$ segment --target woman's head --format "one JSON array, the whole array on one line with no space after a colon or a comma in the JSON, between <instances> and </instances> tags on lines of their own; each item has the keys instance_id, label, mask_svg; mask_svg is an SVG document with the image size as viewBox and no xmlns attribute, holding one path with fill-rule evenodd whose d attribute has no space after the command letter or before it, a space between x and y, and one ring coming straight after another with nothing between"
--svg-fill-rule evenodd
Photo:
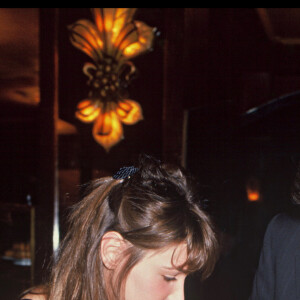
<instances>
[{"instance_id":1,"label":"woman's head","mask_svg":"<svg viewBox=\"0 0 300 300\"><path fill-rule=\"evenodd\" d=\"M176 295L177 299L181 299L179 295L183 293L183 284L186 274L201 269L204 278L212 272L217 256L217 243L210 219L199 207L199 196L193 192L190 180L180 168L164 164L147 156L143 156L140 160L138 171L129 178L121 179L103 178L94 183L88 195L79 203L75 206L70 218L70 229L62 245L58 261L53 270L50 299L119 299L132 300L139 299L142 293L144 299L148 299L146 293L153 292L148 295L149 299L168 299Z\"/></svg>"}]
</instances>

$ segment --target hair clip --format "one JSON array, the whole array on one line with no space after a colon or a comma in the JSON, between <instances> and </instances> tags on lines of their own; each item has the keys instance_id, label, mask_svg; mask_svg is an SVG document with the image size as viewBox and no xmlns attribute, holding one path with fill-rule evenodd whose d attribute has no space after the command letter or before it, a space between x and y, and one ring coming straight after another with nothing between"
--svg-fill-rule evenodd
<instances>
[{"instance_id":1,"label":"hair clip","mask_svg":"<svg viewBox=\"0 0 300 300\"><path fill-rule=\"evenodd\" d=\"M114 179L125 179L130 178L131 175L135 174L138 170L138 168L136 168L133 166L129 166L127 167L123 167L118 170L112 177Z\"/></svg>"}]
</instances>

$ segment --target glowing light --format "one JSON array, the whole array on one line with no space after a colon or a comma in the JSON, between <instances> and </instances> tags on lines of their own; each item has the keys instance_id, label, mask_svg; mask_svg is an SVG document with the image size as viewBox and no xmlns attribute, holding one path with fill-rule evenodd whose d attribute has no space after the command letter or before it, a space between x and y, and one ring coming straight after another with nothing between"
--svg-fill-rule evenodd
<instances>
[{"instance_id":1,"label":"glowing light","mask_svg":"<svg viewBox=\"0 0 300 300\"><path fill-rule=\"evenodd\" d=\"M130 57L128 56L132 56L139 52L141 49L141 45L139 43L136 43L132 44L124 49L123 53L124 55Z\"/></svg>"},{"instance_id":2,"label":"glowing light","mask_svg":"<svg viewBox=\"0 0 300 300\"><path fill-rule=\"evenodd\" d=\"M258 179L254 177L250 177L247 181L246 185L246 189L248 201L253 202L261 201L260 186Z\"/></svg>"},{"instance_id":3,"label":"glowing light","mask_svg":"<svg viewBox=\"0 0 300 300\"><path fill-rule=\"evenodd\" d=\"M97 105L97 103L95 103L91 100L83 100L77 105L77 109L78 109L75 115L81 121L86 123L90 123L94 121L98 116L100 113L100 109Z\"/></svg>"},{"instance_id":4,"label":"glowing light","mask_svg":"<svg viewBox=\"0 0 300 300\"><path fill-rule=\"evenodd\" d=\"M132 125L143 119L142 110L140 104L132 100L127 99L122 101L121 100L118 104L118 108L117 106L116 111L120 119L124 124L128 125Z\"/></svg>"},{"instance_id":5,"label":"glowing light","mask_svg":"<svg viewBox=\"0 0 300 300\"><path fill-rule=\"evenodd\" d=\"M106 151L108 152L112 146L113 146L119 142L123 137L123 129L120 121L115 111L111 111L104 114L101 114L96 120L94 124L93 131L93 136L98 143L103 146Z\"/></svg>"},{"instance_id":6,"label":"glowing light","mask_svg":"<svg viewBox=\"0 0 300 300\"><path fill-rule=\"evenodd\" d=\"M94 23L88 20L80 20L69 26L71 43L92 58L95 64L91 63L85 63L83 70L84 74L89 78L87 83L90 87L88 98L80 102L77 106L76 117L81 121L87 123L94 122L93 131L93 136L96 142L103 146L106 151L119 142L123 137L123 128L122 123L129 125L134 124L143 119L142 109L138 102L128 99L124 99L120 86L125 84L128 85L131 76L135 71L135 66L128 59L135 57L150 49L152 45L155 29L139 21L133 21L133 16L137 8L93 8L92 12L94 19Z\"/></svg>"},{"instance_id":7,"label":"glowing light","mask_svg":"<svg viewBox=\"0 0 300 300\"><path fill-rule=\"evenodd\" d=\"M260 194L257 192L253 191L249 191L247 192L248 198L248 200L252 202L257 201L259 201L260 197Z\"/></svg>"}]
</instances>

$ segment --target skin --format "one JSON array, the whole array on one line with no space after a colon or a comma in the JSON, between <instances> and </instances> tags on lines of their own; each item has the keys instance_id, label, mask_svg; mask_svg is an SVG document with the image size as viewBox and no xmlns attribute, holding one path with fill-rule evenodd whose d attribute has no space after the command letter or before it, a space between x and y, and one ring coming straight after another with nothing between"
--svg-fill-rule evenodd
<instances>
[{"instance_id":1,"label":"skin","mask_svg":"<svg viewBox=\"0 0 300 300\"><path fill-rule=\"evenodd\" d=\"M186 245L182 243L178 245L174 245L158 250L148 250L144 256L130 271L124 284L123 296L120 298L127 300L184 300L184 282L187 275L175 268L185 263L187 256ZM103 242L102 257L106 267L105 277L107 282L111 282L112 276L118 273L115 263L117 260L119 268L127 260L120 262L117 258L124 250L127 246L120 234L114 232L110 232L105 235ZM36 295L32 294L28 294L21 299L46 300L46 298L41 294ZM108 299L114 299L113 294L108 293ZM35 292L42 292L35 289Z\"/></svg>"},{"instance_id":2,"label":"skin","mask_svg":"<svg viewBox=\"0 0 300 300\"><path fill-rule=\"evenodd\" d=\"M43 289L42 289L38 287L37 287L32 290L32 291L21 298L21 299L40 300L46 300L46 296L43 293Z\"/></svg>"},{"instance_id":3,"label":"skin","mask_svg":"<svg viewBox=\"0 0 300 300\"><path fill-rule=\"evenodd\" d=\"M46 296L42 295L26 294L28 295L25 295L22 299L38 300L46 300Z\"/></svg>"},{"instance_id":4,"label":"skin","mask_svg":"<svg viewBox=\"0 0 300 300\"><path fill-rule=\"evenodd\" d=\"M186 247L183 243L179 245L171 246L161 250L149 250L142 260L133 267L128 276L125 285L125 300L184 300L184 282L187 275L177 270L176 267L184 263L187 260Z\"/></svg>"}]
</instances>

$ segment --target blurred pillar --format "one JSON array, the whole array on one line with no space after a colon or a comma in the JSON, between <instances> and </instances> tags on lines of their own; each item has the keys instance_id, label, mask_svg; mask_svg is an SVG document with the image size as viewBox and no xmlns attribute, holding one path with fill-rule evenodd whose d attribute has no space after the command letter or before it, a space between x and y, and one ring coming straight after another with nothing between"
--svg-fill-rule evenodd
<instances>
[{"instance_id":1,"label":"blurred pillar","mask_svg":"<svg viewBox=\"0 0 300 300\"><path fill-rule=\"evenodd\" d=\"M188 116L187 111L192 108L205 105L209 102L208 97L208 66L209 62L208 43L208 32L209 8L167 8L165 16L165 37L164 60L164 86L163 109L163 158L169 161L185 165L185 155L187 138Z\"/></svg>"},{"instance_id":2,"label":"blurred pillar","mask_svg":"<svg viewBox=\"0 0 300 300\"><path fill-rule=\"evenodd\" d=\"M171 162L180 163L182 156L182 142L183 106L184 84L185 84L183 68L184 27L184 9L172 8L167 8L165 16L165 37L164 60L164 84L163 107L163 159Z\"/></svg>"},{"instance_id":3,"label":"blurred pillar","mask_svg":"<svg viewBox=\"0 0 300 300\"><path fill-rule=\"evenodd\" d=\"M36 238L35 245L35 284L39 284L48 273L48 268L53 252L53 238L55 219L58 213L58 137L56 125L58 118L58 48L57 41L58 9L54 8L40 8L40 58L40 112L39 117L40 135L39 164L38 169L39 179L38 194L35 205L36 207L36 221L35 234Z\"/></svg>"}]
</instances>

